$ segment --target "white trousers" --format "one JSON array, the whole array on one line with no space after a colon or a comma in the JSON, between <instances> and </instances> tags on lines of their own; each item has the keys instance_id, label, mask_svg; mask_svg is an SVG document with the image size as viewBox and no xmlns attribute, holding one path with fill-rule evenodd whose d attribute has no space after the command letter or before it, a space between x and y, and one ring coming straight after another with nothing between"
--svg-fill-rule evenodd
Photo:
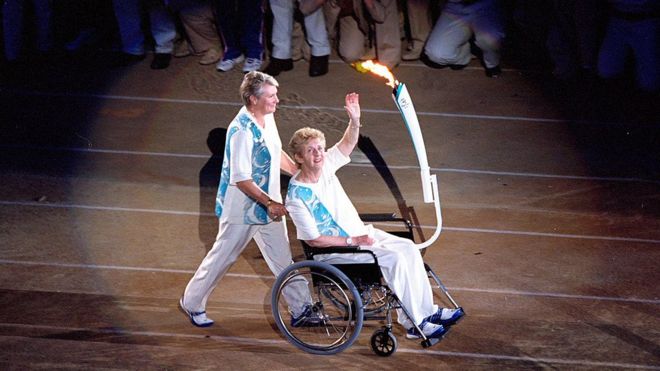
<instances>
[{"instance_id":1,"label":"white trousers","mask_svg":"<svg viewBox=\"0 0 660 371\"><path fill-rule=\"evenodd\" d=\"M209 297L219 281L236 261L238 257L252 239L256 242L270 270L276 276L292 263L292 259L285 220L262 225L250 225L219 223L219 231L215 243L203 260L184 291L184 306L189 310L195 312L204 311ZM283 295L291 308L301 308L311 300L306 282L300 282L299 286L288 286Z\"/></svg>"},{"instance_id":2,"label":"white trousers","mask_svg":"<svg viewBox=\"0 0 660 371\"><path fill-rule=\"evenodd\" d=\"M420 251L411 240L399 237L377 229L373 229L374 233L373 238L378 242L371 246L361 246L362 249L373 251L377 257L379 265L385 281L389 287L397 296L405 308L411 315L414 322L419 325L427 317L433 314L438 310L438 306L433 303L433 294ZM332 264L370 262L374 259L368 254L329 254L327 255L319 256L319 260ZM414 326L400 308L397 312L398 322L407 329Z\"/></svg>"},{"instance_id":3,"label":"white trousers","mask_svg":"<svg viewBox=\"0 0 660 371\"><path fill-rule=\"evenodd\" d=\"M270 0L270 4L273 15L272 40L273 46L272 57L280 59L290 59L292 56L292 39L294 16L294 0ZM331 53L322 7L312 13L304 17L304 21L307 39L311 49L311 56L325 56Z\"/></svg>"}]
</instances>

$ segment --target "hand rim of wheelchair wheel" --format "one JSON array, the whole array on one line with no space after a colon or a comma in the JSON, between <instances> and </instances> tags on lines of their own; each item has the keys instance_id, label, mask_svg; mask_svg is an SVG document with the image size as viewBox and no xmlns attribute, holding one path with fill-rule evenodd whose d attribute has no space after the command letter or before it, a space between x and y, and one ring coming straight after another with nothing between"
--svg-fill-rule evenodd
<instances>
[{"instance_id":1,"label":"hand rim of wheelchair wheel","mask_svg":"<svg viewBox=\"0 0 660 371\"><path fill-rule=\"evenodd\" d=\"M313 345L302 340L293 333L295 327L290 328L286 326L285 333L290 336L290 339L303 346L322 351L326 349L333 349L344 343L349 327L345 328L334 342L325 346ZM353 310L348 297L342 289L341 296L336 294L326 294L327 291L319 287L319 292L326 297L331 298L331 302L336 308L345 310L347 314L340 317L350 320L353 316ZM324 314L324 305L317 301L310 304L312 307L311 311L318 317L323 317L322 321L324 325L318 327L329 327L337 328L330 322L334 319ZM339 287L339 284L330 277L324 274L311 272L311 274L319 276L326 280L331 284ZM294 273L286 278L282 283L283 288L286 284L302 274L298 273ZM281 316L279 318L282 324L286 323ZM321 316L317 314L322 312ZM326 284L321 286L328 286ZM292 314L288 312L290 316Z\"/></svg>"},{"instance_id":2,"label":"hand rim of wheelchair wheel","mask_svg":"<svg viewBox=\"0 0 660 371\"><path fill-rule=\"evenodd\" d=\"M361 299L353 283L338 269L326 263L308 260L293 264L285 269L278 277L273 287L271 302L273 315L277 326L288 341L298 348L309 353L318 354L336 354L350 347L357 338L361 330L363 322L363 309ZM348 305L337 305L324 295L315 287L311 287L310 293L313 297L312 304L319 313L313 312L322 318L322 325L315 327L292 327L288 323L291 314L288 309L284 309L285 305L282 295L284 289L293 279L304 275L308 276L312 282L307 282L311 286L315 277L326 284L343 293L344 300ZM328 345L320 345L307 342L305 331L312 333L318 330L324 330L329 338L335 334L340 334L335 341ZM342 325L337 327L345 326L345 331L338 331L336 326L331 322L339 320L341 316ZM326 316L324 311L335 312L335 317Z\"/></svg>"}]
</instances>

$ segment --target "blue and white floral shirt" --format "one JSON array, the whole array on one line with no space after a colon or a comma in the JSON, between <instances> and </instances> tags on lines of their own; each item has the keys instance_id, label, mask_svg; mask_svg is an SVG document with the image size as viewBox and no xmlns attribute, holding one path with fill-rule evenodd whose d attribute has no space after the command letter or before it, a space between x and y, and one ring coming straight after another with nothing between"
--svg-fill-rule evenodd
<instances>
[{"instance_id":1,"label":"blue and white floral shirt","mask_svg":"<svg viewBox=\"0 0 660 371\"><path fill-rule=\"evenodd\" d=\"M216 215L223 221L233 224L267 224L273 220L268 216L266 207L249 197L236 186L237 182L251 179L275 201L281 202L280 185L280 165L282 145L273 115L269 114L265 119L265 127L261 128L246 107L242 107L237 115L230 124L227 131L221 176L216 199Z\"/></svg>"},{"instance_id":2,"label":"blue and white floral shirt","mask_svg":"<svg viewBox=\"0 0 660 371\"><path fill-rule=\"evenodd\" d=\"M335 173L340 168L350 162L350 158L341 153L336 145L326 151L322 174L316 183L304 183L297 180L299 172L294 175L290 181L285 205L296 227L297 238L301 240L313 240L321 236L340 236L344 237L364 235L368 234L368 229L361 220L357 211L345 192Z\"/></svg>"}]
</instances>

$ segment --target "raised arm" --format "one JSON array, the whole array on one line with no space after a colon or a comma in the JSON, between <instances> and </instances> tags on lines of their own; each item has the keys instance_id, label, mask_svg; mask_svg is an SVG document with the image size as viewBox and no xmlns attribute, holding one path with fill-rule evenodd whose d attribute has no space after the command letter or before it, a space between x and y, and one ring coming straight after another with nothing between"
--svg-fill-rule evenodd
<instances>
[{"instance_id":1,"label":"raised arm","mask_svg":"<svg viewBox=\"0 0 660 371\"><path fill-rule=\"evenodd\" d=\"M349 117L349 122L342 138L338 144L338 149L346 156L350 155L357 144L359 138L360 118L361 114L359 102L359 94L355 93L348 93L345 98L345 105L344 107Z\"/></svg>"}]
</instances>

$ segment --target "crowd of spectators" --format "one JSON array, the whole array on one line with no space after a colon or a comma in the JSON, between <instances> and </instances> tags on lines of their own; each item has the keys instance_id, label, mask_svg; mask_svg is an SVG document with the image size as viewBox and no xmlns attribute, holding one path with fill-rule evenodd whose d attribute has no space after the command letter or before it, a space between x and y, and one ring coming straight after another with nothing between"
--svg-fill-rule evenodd
<instances>
[{"instance_id":1,"label":"crowd of spectators","mask_svg":"<svg viewBox=\"0 0 660 371\"><path fill-rule=\"evenodd\" d=\"M524 27L544 25L536 46L546 55L554 79L569 80L586 76L607 80L629 78L641 91L656 92L660 89L660 0L285 0L4 0L2 8L2 27L5 64L19 64L27 54L47 55L55 50L64 50L71 53L82 50L116 50L112 66L126 66L144 60L147 50L153 51L152 69L166 69L173 58L196 56L201 65L214 65L220 73L239 68L244 72L260 70L274 76L292 69L295 61L305 58L309 63L309 77L327 75L329 58L333 51L347 63L372 58L392 69L404 61L420 60L431 68L463 69L476 58L483 67L486 76L494 78L502 74L502 60L510 47L525 48L510 42L512 30L524 34L529 31ZM536 19L529 18L531 8L544 9L536 12Z\"/></svg>"}]
</instances>

